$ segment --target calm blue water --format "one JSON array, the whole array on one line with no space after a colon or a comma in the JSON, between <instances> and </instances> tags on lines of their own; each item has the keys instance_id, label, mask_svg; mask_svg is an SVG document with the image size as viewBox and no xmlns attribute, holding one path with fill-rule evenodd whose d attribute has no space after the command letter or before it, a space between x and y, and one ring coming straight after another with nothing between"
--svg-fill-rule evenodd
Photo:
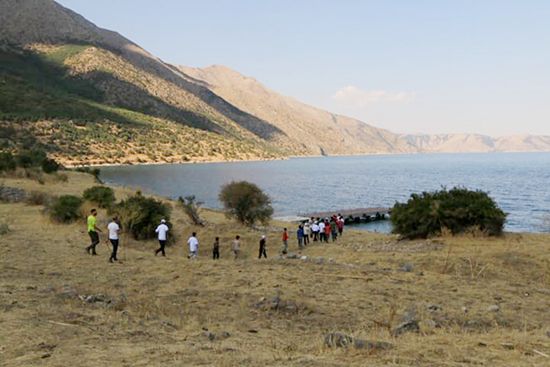
<instances>
[{"instance_id":1,"label":"calm blue water","mask_svg":"<svg viewBox=\"0 0 550 367\"><path fill-rule=\"evenodd\" d=\"M194 195L209 208L220 208L217 197L222 185L233 180L246 180L256 183L271 196L276 216L294 216L300 213L363 207L390 207L397 201L404 201L413 193L460 185L472 189L480 189L488 192L509 215L506 225L507 230L537 232L550 230L550 153L491 153L487 154L436 154L301 158L279 161L195 164L106 167L101 169L101 177L105 182L141 188L145 191L169 197ZM382 225L378 230L384 231L387 226Z\"/></svg>"}]
</instances>

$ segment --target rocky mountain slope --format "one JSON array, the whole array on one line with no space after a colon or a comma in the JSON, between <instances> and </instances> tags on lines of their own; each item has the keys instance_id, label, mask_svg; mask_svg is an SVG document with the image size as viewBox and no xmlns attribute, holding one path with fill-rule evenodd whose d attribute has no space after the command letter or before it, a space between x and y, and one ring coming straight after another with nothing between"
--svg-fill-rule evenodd
<instances>
[{"instance_id":1,"label":"rocky mountain slope","mask_svg":"<svg viewBox=\"0 0 550 367\"><path fill-rule=\"evenodd\" d=\"M529 135L498 137L498 138L477 134L442 134L426 135L396 134L383 129L373 127L355 119L334 114L302 103L294 99L277 93L264 86L253 78L245 76L231 69L221 65L215 65L203 68L178 67L182 72L204 82L204 85L234 105L275 125L290 137L303 137L302 141L309 141L309 148L313 151L318 150L336 154L375 153L423 153L446 152L505 152L550 151L550 136L537 136Z\"/></svg>"},{"instance_id":2,"label":"rocky mountain slope","mask_svg":"<svg viewBox=\"0 0 550 367\"><path fill-rule=\"evenodd\" d=\"M488 137L451 135L425 136L400 135L374 127L357 120L317 109L271 91L256 81L224 67L216 66L203 69L176 67L164 62L117 33L99 28L81 16L51 0L0 0L0 145L5 149L41 145L54 157L68 164L201 161L215 160L267 159L298 155L434 152L453 151L550 150L550 137L513 137L496 140Z\"/></svg>"}]
</instances>

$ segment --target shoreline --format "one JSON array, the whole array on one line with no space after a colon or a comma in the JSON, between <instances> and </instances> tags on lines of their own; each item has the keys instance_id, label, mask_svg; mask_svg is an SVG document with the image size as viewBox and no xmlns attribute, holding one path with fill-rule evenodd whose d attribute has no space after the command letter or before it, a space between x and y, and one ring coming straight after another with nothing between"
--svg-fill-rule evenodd
<instances>
[{"instance_id":1,"label":"shoreline","mask_svg":"<svg viewBox=\"0 0 550 367\"><path fill-rule=\"evenodd\" d=\"M390 152L368 153L346 154L314 155L290 155L285 157L273 158L241 159L219 160L221 159L205 160L195 160L175 162L171 161L146 162L124 163L110 163L88 164L65 164L60 162L66 169L72 169L86 167L113 167L136 166L174 165L193 164L237 163L246 162L259 162L282 161L293 159L323 158L340 157L361 157L384 156L415 155L433 155L440 154L444 155L467 154L478 154L482 155L489 154L533 154L535 153L550 154L550 151L490 151L488 152L396 152L392 153Z\"/></svg>"}]
</instances>

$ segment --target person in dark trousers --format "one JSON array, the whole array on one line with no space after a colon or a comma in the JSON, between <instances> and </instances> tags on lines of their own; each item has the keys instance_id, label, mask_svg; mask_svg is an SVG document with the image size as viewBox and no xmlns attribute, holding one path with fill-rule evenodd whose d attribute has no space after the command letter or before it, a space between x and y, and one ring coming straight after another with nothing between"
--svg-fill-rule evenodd
<instances>
[{"instance_id":1,"label":"person in dark trousers","mask_svg":"<svg viewBox=\"0 0 550 367\"><path fill-rule=\"evenodd\" d=\"M119 244L119 235L120 227L118 223L118 219L117 217L113 217L111 222L109 223L107 227L109 235L109 241L111 242L112 248L112 252L108 262L111 262L118 261L117 256L117 252Z\"/></svg>"},{"instance_id":2,"label":"person in dark trousers","mask_svg":"<svg viewBox=\"0 0 550 367\"><path fill-rule=\"evenodd\" d=\"M215 237L215 240L213 246L213 259L215 260L220 258L219 249L220 244L219 243L219 237Z\"/></svg>"},{"instance_id":3,"label":"person in dark trousers","mask_svg":"<svg viewBox=\"0 0 550 367\"><path fill-rule=\"evenodd\" d=\"M300 250L303 249L304 235L303 225L299 225L297 232L297 234L298 246Z\"/></svg>"},{"instance_id":4,"label":"person in dark trousers","mask_svg":"<svg viewBox=\"0 0 550 367\"><path fill-rule=\"evenodd\" d=\"M162 218L161 222L155 231L158 235L159 246L161 246L155 252L155 257L159 252L163 255L161 256L166 256L165 251L165 247L167 239L167 233L169 230L168 226L166 224L166 220Z\"/></svg>"},{"instance_id":5,"label":"person in dark trousers","mask_svg":"<svg viewBox=\"0 0 550 367\"><path fill-rule=\"evenodd\" d=\"M282 239L283 246L281 252L282 254L286 255L288 252L288 242L289 236L287 230L287 228L284 228Z\"/></svg>"},{"instance_id":6,"label":"person in dark trousers","mask_svg":"<svg viewBox=\"0 0 550 367\"><path fill-rule=\"evenodd\" d=\"M259 243L259 257L257 258L261 259L263 255L265 259L266 257L267 259L266 248L266 236L264 235L262 235L260 240Z\"/></svg>"},{"instance_id":7,"label":"person in dark trousers","mask_svg":"<svg viewBox=\"0 0 550 367\"><path fill-rule=\"evenodd\" d=\"M87 252L92 255L97 255L96 247L100 242L99 236L98 232L103 232L96 227L97 216L97 212L96 208L91 210L91 215L88 216L87 221L87 229L89 236L91 240L91 243L86 249Z\"/></svg>"}]
</instances>

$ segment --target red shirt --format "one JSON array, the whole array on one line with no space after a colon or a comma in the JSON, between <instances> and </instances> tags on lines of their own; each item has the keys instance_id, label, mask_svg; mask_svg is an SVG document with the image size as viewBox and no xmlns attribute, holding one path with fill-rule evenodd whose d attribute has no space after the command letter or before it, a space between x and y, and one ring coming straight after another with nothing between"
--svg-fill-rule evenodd
<instances>
[{"instance_id":1,"label":"red shirt","mask_svg":"<svg viewBox=\"0 0 550 367\"><path fill-rule=\"evenodd\" d=\"M289 236L287 232L285 232L287 231L283 232L282 240L284 241L288 240Z\"/></svg>"},{"instance_id":2,"label":"red shirt","mask_svg":"<svg viewBox=\"0 0 550 367\"><path fill-rule=\"evenodd\" d=\"M325 223L325 228L324 230L326 235L329 235L331 232L331 228L330 223Z\"/></svg>"}]
</instances>

